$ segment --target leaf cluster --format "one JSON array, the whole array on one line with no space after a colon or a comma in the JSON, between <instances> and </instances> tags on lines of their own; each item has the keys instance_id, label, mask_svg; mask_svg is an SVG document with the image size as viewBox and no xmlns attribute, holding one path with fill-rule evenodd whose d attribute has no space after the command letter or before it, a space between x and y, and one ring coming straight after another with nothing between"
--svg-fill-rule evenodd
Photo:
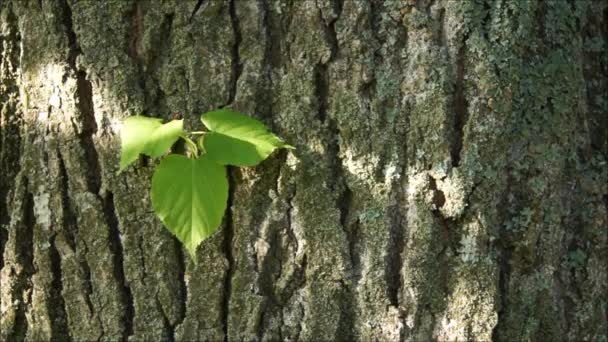
<instances>
[{"instance_id":1,"label":"leaf cluster","mask_svg":"<svg viewBox=\"0 0 608 342\"><path fill-rule=\"evenodd\" d=\"M163 157L180 138L185 141L187 151L186 155L172 153L165 156L157 167L152 178L151 199L154 211L170 232L176 236L186 248L193 259L198 245L217 230L221 223L227 204L229 188L225 166L254 166L264 160L275 150L279 148L294 149L268 130L262 123L250 117L227 109L221 109L202 114L201 119L208 131L185 132L183 128L183 120L173 120L163 124L161 119L138 116L129 117L125 120L121 134L121 147L120 172L124 170L142 154L152 157Z\"/></svg>"}]
</instances>

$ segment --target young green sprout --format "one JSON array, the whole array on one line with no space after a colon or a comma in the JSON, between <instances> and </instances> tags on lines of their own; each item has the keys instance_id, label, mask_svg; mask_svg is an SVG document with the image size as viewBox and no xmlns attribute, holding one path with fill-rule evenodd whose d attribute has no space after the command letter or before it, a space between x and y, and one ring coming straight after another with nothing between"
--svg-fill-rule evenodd
<instances>
[{"instance_id":1,"label":"young green sprout","mask_svg":"<svg viewBox=\"0 0 608 342\"><path fill-rule=\"evenodd\" d=\"M221 109L203 114L201 120L208 131L187 132L183 130L183 120L174 120L163 124L161 119L136 116L126 118L121 134L121 148L120 173L137 159L140 154L156 157L164 156L178 139L182 138L186 145L186 156L178 154L167 154L157 167L152 178L151 197L153 209L168 230L182 242L194 260L197 246L217 230L221 223L227 205L228 195L228 183L225 166L254 166L264 160L275 150L279 148L294 149L268 130L261 122L245 115L226 109Z\"/></svg>"}]
</instances>

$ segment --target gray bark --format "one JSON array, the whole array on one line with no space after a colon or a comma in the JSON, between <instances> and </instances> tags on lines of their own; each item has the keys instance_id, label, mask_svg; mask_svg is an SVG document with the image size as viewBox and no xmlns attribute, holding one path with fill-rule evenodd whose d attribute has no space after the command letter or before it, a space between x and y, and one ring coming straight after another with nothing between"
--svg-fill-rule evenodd
<instances>
[{"instance_id":1,"label":"gray bark","mask_svg":"<svg viewBox=\"0 0 608 342\"><path fill-rule=\"evenodd\" d=\"M194 341L211 340L508 341L607 340L608 172L607 1L444 1L310 0L152 1L0 0L0 175L0 339L8 341ZM156 160L143 159L118 176L120 121L133 114L169 118L174 111L183 114L189 128L200 128L199 114L225 105L260 119L298 150L277 152L258 167L230 169L230 199L222 228L199 248L197 265L152 213L148 190Z\"/></svg>"}]
</instances>

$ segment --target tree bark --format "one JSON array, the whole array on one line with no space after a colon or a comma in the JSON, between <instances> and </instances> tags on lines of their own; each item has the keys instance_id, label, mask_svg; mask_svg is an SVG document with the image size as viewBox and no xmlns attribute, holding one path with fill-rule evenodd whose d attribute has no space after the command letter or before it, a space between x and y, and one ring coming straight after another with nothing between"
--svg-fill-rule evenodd
<instances>
[{"instance_id":1,"label":"tree bark","mask_svg":"<svg viewBox=\"0 0 608 342\"><path fill-rule=\"evenodd\" d=\"M607 224L608 196L607 1L262 0L154 1L0 0L0 75L1 144L0 217L1 341L214 341L223 340L490 341L606 341L608 328ZM196 265L151 211L148 186L157 160L142 158L125 172L117 175L121 121L133 114L169 119L174 112L182 113L189 128L200 128L199 114L225 105L260 119L297 150L277 152L258 167L229 169L230 193L227 213L219 231L200 246Z\"/></svg>"}]
</instances>

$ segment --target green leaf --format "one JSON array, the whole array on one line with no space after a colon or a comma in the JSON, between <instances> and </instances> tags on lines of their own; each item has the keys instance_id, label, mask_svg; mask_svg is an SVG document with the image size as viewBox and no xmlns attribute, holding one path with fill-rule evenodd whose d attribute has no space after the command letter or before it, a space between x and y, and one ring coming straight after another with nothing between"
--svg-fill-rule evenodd
<instances>
[{"instance_id":1,"label":"green leaf","mask_svg":"<svg viewBox=\"0 0 608 342\"><path fill-rule=\"evenodd\" d=\"M190 159L182 155L170 154L160 162L152 178L151 199L154 210L166 227L183 243L194 260L196 247L205 239L214 233L220 225L227 205L228 193L228 184L225 167L217 164L204 155L197 159Z\"/></svg>"},{"instance_id":2,"label":"green leaf","mask_svg":"<svg viewBox=\"0 0 608 342\"><path fill-rule=\"evenodd\" d=\"M145 154L152 157L158 157L164 155L180 136L184 134L183 127L183 120L174 120L162 125L162 119L139 116L133 116L128 118L124 121L121 133L121 156L119 172L124 170L130 164L138 158L139 154Z\"/></svg>"},{"instance_id":3,"label":"green leaf","mask_svg":"<svg viewBox=\"0 0 608 342\"><path fill-rule=\"evenodd\" d=\"M257 164L265 159L277 148L295 148L284 142L266 128L262 123L257 120L239 113L225 109L221 109L204 114L201 118L204 125L211 131L204 136L203 145L208 157L223 165L248 166L252 166Z\"/></svg>"}]
</instances>

